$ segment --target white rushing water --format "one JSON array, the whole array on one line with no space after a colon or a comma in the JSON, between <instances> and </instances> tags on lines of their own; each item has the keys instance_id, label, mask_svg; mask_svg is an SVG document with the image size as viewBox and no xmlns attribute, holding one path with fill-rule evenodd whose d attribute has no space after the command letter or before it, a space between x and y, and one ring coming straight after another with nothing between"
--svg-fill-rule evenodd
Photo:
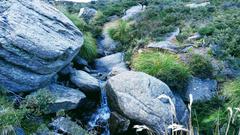
<instances>
[{"instance_id":1,"label":"white rushing water","mask_svg":"<svg viewBox=\"0 0 240 135\"><path fill-rule=\"evenodd\" d=\"M108 106L106 91L103 87L103 82L99 81L99 85L101 89L101 102L100 106L97 110L92 116L91 119L88 124L89 126L89 130L97 130L94 128L100 129L101 135L110 135L109 127L108 122L109 117L110 119L110 110Z\"/></svg>"}]
</instances>

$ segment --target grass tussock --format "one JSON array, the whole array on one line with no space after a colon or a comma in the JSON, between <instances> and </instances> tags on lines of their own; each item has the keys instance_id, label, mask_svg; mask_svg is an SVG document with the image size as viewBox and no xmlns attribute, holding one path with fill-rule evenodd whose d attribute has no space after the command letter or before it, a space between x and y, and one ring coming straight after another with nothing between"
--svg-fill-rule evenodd
<instances>
[{"instance_id":1,"label":"grass tussock","mask_svg":"<svg viewBox=\"0 0 240 135\"><path fill-rule=\"evenodd\" d=\"M84 38L84 42L79 54L82 58L86 59L88 62L92 62L97 56L97 48L96 41L93 37L91 33L87 32L86 34L85 32Z\"/></svg>"},{"instance_id":2,"label":"grass tussock","mask_svg":"<svg viewBox=\"0 0 240 135\"><path fill-rule=\"evenodd\" d=\"M183 90L186 85L190 72L187 66L180 61L177 57L171 54L158 52L156 51L148 51L136 55L133 57L132 64L132 68L138 71L141 71L156 77L166 83L171 89L176 90Z\"/></svg>"},{"instance_id":3,"label":"grass tussock","mask_svg":"<svg viewBox=\"0 0 240 135\"><path fill-rule=\"evenodd\" d=\"M209 58L203 56L198 54L192 54L194 55L190 56L191 57L189 62L189 66L191 70L193 75L201 78L211 78L213 74L213 67L209 59Z\"/></svg>"}]
</instances>

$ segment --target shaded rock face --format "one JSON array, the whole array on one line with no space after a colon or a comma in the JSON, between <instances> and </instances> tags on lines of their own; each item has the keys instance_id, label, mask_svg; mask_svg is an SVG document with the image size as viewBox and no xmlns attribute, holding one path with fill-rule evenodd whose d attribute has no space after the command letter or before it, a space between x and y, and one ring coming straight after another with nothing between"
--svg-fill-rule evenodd
<instances>
[{"instance_id":1,"label":"shaded rock face","mask_svg":"<svg viewBox=\"0 0 240 135\"><path fill-rule=\"evenodd\" d=\"M110 130L111 134L116 135L114 134L119 134L123 133L127 131L130 124L130 120L127 119L116 112L112 112L111 115L111 116L109 120L109 122L111 126L110 125Z\"/></svg>"},{"instance_id":2,"label":"shaded rock face","mask_svg":"<svg viewBox=\"0 0 240 135\"><path fill-rule=\"evenodd\" d=\"M206 79L202 79L194 77L189 80L187 89L185 93L183 94L184 96L184 100L189 101L189 94L192 94L193 98L193 102L201 101L205 101L209 100L216 95L217 87L217 81L215 80Z\"/></svg>"},{"instance_id":3,"label":"shaded rock face","mask_svg":"<svg viewBox=\"0 0 240 135\"><path fill-rule=\"evenodd\" d=\"M42 1L36 0L5 0L0 2L0 74L0 85L2 85L6 88L15 92L30 91L44 87L49 84L53 76L62 68L68 64L79 51L83 41L82 34L74 25L74 24L61 13L50 5Z\"/></svg>"},{"instance_id":4,"label":"shaded rock face","mask_svg":"<svg viewBox=\"0 0 240 135\"><path fill-rule=\"evenodd\" d=\"M179 94L175 93L174 94L176 100L175 104L175 108L177 113L176 116L178 120L182 125L187 127L188 126L189 116L189 112L184 102L183 101L183 100Z\"/></svg>"},{"instance_id":5,"label":"shaded rock face","mask_svg":"<svg viewBox=\"0 0 240 135\"><path fill-rule=\"evenodd\" d=\"M159 134L164 134L166 127L171 124L175 121L175 119L171 110L171 106L169 100L159 99L158 97L163 94L169 96L175 103L175 99L173 94L167 85L161 81L151 76L141 72L126 71L109 79L106 85L107 94L109 101L111 110L115 111L127 118L134 121L144 124L151 128Z\"/></svg>"}]
</instances>

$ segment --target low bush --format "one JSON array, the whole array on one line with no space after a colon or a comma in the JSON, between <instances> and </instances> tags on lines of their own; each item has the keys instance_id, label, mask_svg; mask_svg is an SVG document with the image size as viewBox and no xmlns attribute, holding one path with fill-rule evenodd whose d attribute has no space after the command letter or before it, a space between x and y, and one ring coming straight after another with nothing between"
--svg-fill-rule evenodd
<instances>
[{"instance_id":1,"label":"low bush","mask_svg":"<svg viewBox=\"0 0 240 135\"><path fill-rule=\"evenodd\" d=\"M95 8L99 9L105 16L111 16L116 15L120 16L123 15L125 10L132 6L137 5L137 1L135 0L121 0L121 2L116 2L106 1L104 4L100 1L96 3Z\"/></svg>"},{"instance_id":2,"label":"low bush","mask_svg":"<svg viewBox=\"0 0 240 135\"><path fill-rule=\"evenodd\" d=\"M3 135L7 135L9 134L14 135L15 133L15 127L17 126L21 126L21 122L23 118L24 118L27 111L26 109L18 109L14 107L14 103L11 101L7 99L6 91L2 89L0 89L0 134Z\"/></svg>"},{"instance_id":3,"label":"low bush","mask_svg":"<svg viewBox=\"0 0 240 135\"><path fill-rule=\"evenodd\" d=\"M97 48L96 41L93 37L91 33L88 32L84 34L84 42L82 47L81 48L79 55L83 58L87 60L88 62L92 62L97 56Z\"/></svg>"},{"instance_id":4,"label":"low bush","mask_svg":"<svg viewBox=\"0 0 240 135\"><path fill-rule=\"evenodd\" d=\"M77 28L83 32L88 31L90 30L90 28L89 26L83 19L79 18L77 14L72 14L65 11L64 13L75 25L75 26L79 27Z\"/></svg>"},{"instance_id":5,"label":"low bush","mask_svg":"<svg viewBox=\"0 0 240 135\"><path fill-rule=\"evenodd\" d=\"M197 54L194 54L188 57L190 57L189 65L190 69L191 70L193 75L201 78L211 78L212 76L213 71L213 67L209 59L201 55Z\"/></svg>"},{"instance_id":6,"label":"low bush","mask_svg":"<svg viewBox=\"0 0 240 135\"><path fill-rule=\"evenodd\" d=\"M190 74L188 67L185 65L180 61L178 59L176 56L170 54L157 52L155 51L148 51L136 55L133 57L132 64L132 68L138 71L141 71L156 77L166 83L171 89L176 90L183 90L186 85L188 78Z\"/></svg>"},{"instance_id":7,"label":"low bush","mask_svg":"<svg viewBox=\"0 0 240 135\"><path fill-rule=\"evenodd\" d=\"M0 98L0 128L4 128L3 127L14 125L12 126L19 126L22 119L24 118L26 111L25 109L16 109L14 108L14 104L9 101L4 97L6 96L1 95Z\"/></svg>"},{"instance_id":8,"label":"low bush","mask_svg":"<svg viewBox=\"0 0 240 135\"><path fill-rule=\"evenodd\" d=\"M240 26L240 13L239 9L235 10L234 9L232 10L223 12L214 19L213 25L214 25L216 29L215 30L211 37L209 37L210 43L218 45L226 54L228 56L240 57L240 45L239 47L240 41L240 37L239 33L240 29L239 24Z\"/></svg>"},{"instance_id":9,"label":"low bush","mask_svg":"<svg viewBox=\"0 0 240 135\"><path fill-rule=\"evenodd\" d=\"M39 90L33 94L27 96L23 102L21 104L21 108L26 108L29 115L30 114L34 116L39 116L44 114L49 111L48 110L49 104L53 103L55 100L54 95L53 95L49 92L50 91L45 89L41 89Z\"/></svg>"},{"instance_id":10,"label":"low bush","mask_svg":"<svg viewBox=\"0 0 240 135\"><path fill-rule=\"evenodd\" d=\"M206 36L212 35L215 29L212 25L208 25L210 26L207 26L200 28L198 32L202 35L208 35Z\"/></svg>"},{"instance_id":11,"label":"low bush","mask_svg":"<svg viewBox=\"0 0 240 135\"><path fill-rule=\"evenodd\" d=\"M121 20L116 28L113 28L109 30L109 34L111 37L113 39L121 42L122 45L125 45L129 43L131 39L130 31L130 27L128 23L128 22Z\"/></svg>"}]
</instances>

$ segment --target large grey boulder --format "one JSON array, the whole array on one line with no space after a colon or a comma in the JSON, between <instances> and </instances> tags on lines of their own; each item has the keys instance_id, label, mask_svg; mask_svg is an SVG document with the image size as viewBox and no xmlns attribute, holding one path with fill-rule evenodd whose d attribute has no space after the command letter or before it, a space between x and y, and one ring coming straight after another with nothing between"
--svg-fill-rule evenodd
<instances>
[{"instance_id":1,"label":"large grey boulder","mask_svg":"<svg viewBox=\"0 0 240 135\"><path fill-rule=\"evenodd\" d=\"M132 7L127 10L126 9L125 15L121 18L124 20L135 19L140 13L144 11L146 6L138 5L136 6L134 6Z\"/></svg>"},{"instance_id":2,"label":"large grey boulder","mask_svg":"<svg viewBox=\"0 0 240 135\"><path fill-rule=\"evenodd\" d=\"M127 118L131 120L136 121L147 126L151 128L159 134L165 134L165 128L177 119L174 115L174 108L170 103L169 99L163 98L160 99L159 97L165 97L164 95L168 96L175 104L175 99L173 94L167 85L163 82L151 76L141 72L127 71L110 78L107 82L106 86L107 94L109 101L110 107L112 111L115 111ZM186 104L181 104L184 106Z\"/></svg>"},{"instance_id":3,"label":"large grey boulder","mask_svg":"<svg viewBox=\"0 0 240 135\"><path fill-rule=\"evenodd\" d=\"M83 42L82 34L71 21L60 12L49 4L39 0L2 0L0 3L0 79L0 84L6 88L15 92L30 91L44 87L49 84L54 75L71 61L76 54L78 53Z\"/></svg>"},{"instance_id":4,"label":"large grey boulder","mask_svg":"<svg viewBox=\"0 0 240 135\"><path fill-rule=\"evenodd\" d=\"M54 97L55 99L54 103L50 104L49 107L49 112L52 113L59 112L57 111L64 110L70 110L78 108L81 104L83 104L86 99L86 98L85 94L78 90L70 88L56 84L53 84L49 86L49 89L51 93Z\"/></svg>"},{"instance_id":5,"label":"large grey boulder","mask_svg":"<svg viewBox=\"0 0 240 135\"><path fill-rule=\"evenodd\" d=\"M71 74L70 78L72 83L76 85L80 90L87 94L96 93L100 91L100 88L98 80L84 71L79 70L75 70L73 74Z\"/></svg>"},{"instance_id":6,"label":"large grey boulder","mask_svg":"<svg viewBox=\"0 0 240 135\"><path fill-rule=\"evenodd\" d=\"M207 101L213 98L217 93L217 81L215 80L206 79L202 79L194 77L193 77L189 80L188 85L188 86L186 90L183 95L184 100L189 101L189 95L192 94L193 100L193 102L202 102Z\"/></svg>"},{"instance_id":7,"label":"large grey boulder","mask_svg":"<svg viewBox=\"0 0 240 135\"><path fill-rule=\"evenodd\" d=\"M85 8L81 8L79 12L79 15L78 16L83 18L86 22L88 22L96 16L97 12L97 10L92 8L84 7Z\"/></svg>"},{"instance_id":8,"label":"large grey boulder","mask_svg":"<svg viewBox=\"0 0 240 135\"><path fill-rule=\"evenodd\" d=\"M125 68L126 68L126 66L124 60L124 54L122 53L116 53L114 54L100 58L95 60L95 67L97 71L106 72L110 72L114 67Z\"/></svg>"}]
</instances>

